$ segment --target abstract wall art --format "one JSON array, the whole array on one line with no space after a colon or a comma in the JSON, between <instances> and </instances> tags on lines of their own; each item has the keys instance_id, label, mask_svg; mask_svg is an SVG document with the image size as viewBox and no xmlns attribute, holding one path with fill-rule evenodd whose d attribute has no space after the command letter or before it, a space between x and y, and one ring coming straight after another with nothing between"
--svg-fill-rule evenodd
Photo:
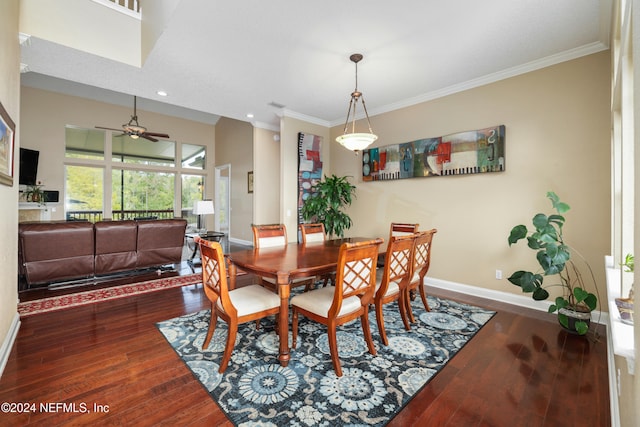
<instances>
[{"instance_id":1,"label":"abstract wall art","mask_svg":"<svg viewBox=\"0 0 640 427\"><path fill-rule=\"evenodd\" d=\"M311 190L314 185L323 178L322 171L323 167L321 151L322 143L322 137L310 134L298 133L298 204L297 208L298 224L304 223L301 213L301 210L305 200L311 196Z\"/></svg>"},{"instance_id":2,"label":"abstract wall art","mask_svg":"<svg viewBox=\"0 0 640 427\"><path fill-rule=\"evenodd\" d=\"M493 172L501 172L505 170L505 125L501 125L478 130L461 132L439 137L428 138L415 141L363 150L362 164L362 171L363 181L376 181L393 180L418 177L431 177L452 176Z\"/></svg>"}]
</instances>

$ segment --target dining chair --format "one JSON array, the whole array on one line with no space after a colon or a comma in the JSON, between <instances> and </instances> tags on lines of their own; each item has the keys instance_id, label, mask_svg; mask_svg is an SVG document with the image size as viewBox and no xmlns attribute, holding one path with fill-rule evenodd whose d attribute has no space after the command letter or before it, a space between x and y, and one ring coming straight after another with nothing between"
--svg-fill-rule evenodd
<instances>
[{"instance_id":1,"label":"dining chair","mask_svg":"<svg viewBox=\"0 0 640 427\"><path fill-rule=\"evenodd\" d=\"M286 226L283 224L274 224L258 225L252 224L253 238L254 248L258 249L269 248L285 247L288 243ZM292 287L304 285L306 286L305 290L309 290L315 283L315 278L298 278L293 280L289 283ZM270 289L277 292L276 278L260 277L261 284Z\"/></svg>"},{"instance_id":2,"label":"dining chair","mask_svg":"<svg viewBox=\"0 0 640 427\"><path fill-rule=\"evenodd\" d=\"M391 222L390 227L389 236L389 240L394 236L401 236L413 234L417 232L419 227L419 223L407 223ZM377 264L378 268L384 268L384 257L381 255L378 260Z\"/></svg>"},{"instance_id":3,"label":"dining chair","mask_svg":"<svg viewBox=\"0 0 640 427\"><path fill-rule=\"evenodd\" d=\"M300 232L302 237L302 245L313 244L323 242L326 240L326 234L324 224L320 223L314 223L304 224L304 223L299 225ZM335 272L325 274L321 275L318 279L322 281L322 285L325 286L331 282L335 281Z\"/></svg>"},{"instance_id":4,"label":"dining chair","mask_svg":"<svg viewBox=\"0 0 640 427\"><path fill-rule=\"evenodd\" d=\"M376 292L374 298L374 302L376 314L376 319L380 336L384 345L388 345L388 341L384 324L383 309L383 305L394 301L398 301L399 310L406 330L410 329L409 321L407 311L407 303L404 299L408 298L408 293L403 292L408 285L413 273L413 260L416 235L412 233L407 235L391 236L386 250L384 267L378 269L378 273L376 279Z\"/></svg>"},{"instance_id":5,"label":"dining chair","mask_svg":"<svg viewBox=\"0 0 640 427\"><path fill-rule=\"evenodd\" d=\"M300 314L310 319L327 326L327 331L332 363L337 377L343 376L338 354L336 330L338 326L360 317L364 337L370 353L375 355L376 351L371 334L368 317L369 307L373 300L375 287L376 261L379 246L384 242L382 238L354 243L346 242L341 245L338 257L335 286L317 289L294 296L290 301L292 313L292 348L296 347L298 328L298 319Z\"/></svg>"},{"instance_id":6,"label":"dining chair","mask_svg":"<svg viewBox=\"0 0 640 427\"><path fill-rule=\"evenodd\" d=\"M325 242L326 236L324 224L320 223L312 223L310 224L300 224L299 227L301 232L302 240L302 244L321 242Z\"/></svg>"},{"instance_id":7,"label":"dining chair","mask_svg":"<svg viewBox=\"0 0 640 427\"><path fill-rule=\"evenodd\" d=\"M405 290L406 296L405 301L410 322L414 324L415 320L411 307L410 301L415 298L415 290L419 290L422 301L426 311L430 311L427 299L424 283L424 279L430 267L430 260L432 249L432 242L434 234L438 232L436 228L429 230L416 233L413 266L413 271L412 276Z\"/></svg>"},{"instance_id":8,"label":"dining chair","mask_svg":"<svg viewBox=\"0 0 640 427\"><path fill-rule=\"evenodd\" d=\"M400 236L412 234L416 233L418 231L419 225L418 223L400 223L392 222L390 225L390 237L395 236Z\"/></svg>"},{"instance_id":9,"label":"dining chair","mask_svg":"<svg viewBox=\"0 0 640 427\"><path fill-rule=\"evenodd\" d=\"M227 276L227 271L222 248L219 242L205 240L196 235L194 240L199 245L202 264L202 280L204 291L211 304L211 312L209 326L202 350L207 348L211 340L217 324L218 316L228 324L228 332L224 354L218 372L223 373L227 368L236 341L238 324L261 319L280 312L280 299L278 295L260 286L255 284L229 290Z\"/></svg>"},{"instance_id":10,"label":"dining chair","mask_svg":"<svg viewBox=\"0 0 640 427\"><path fill-rule=\"evenodd\" d=\"M254 247L257 249L262 248L277 247L286 246L288 242L286 226L283 224L266 224L260 225L252 224L253 240Z\"/></svg>"}]
</instances>

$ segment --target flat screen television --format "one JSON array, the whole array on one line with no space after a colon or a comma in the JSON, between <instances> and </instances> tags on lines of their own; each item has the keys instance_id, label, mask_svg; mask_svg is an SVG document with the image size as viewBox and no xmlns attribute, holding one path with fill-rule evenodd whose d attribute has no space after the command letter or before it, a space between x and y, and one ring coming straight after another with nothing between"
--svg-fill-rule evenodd
<instances>
[{"instance_id":1,"label":"flat screen television","mask_svg":"<svg viewBox=\"0 0 640 427\"><path fill-rule=\"evenodd\" d=\"M20 158L19 181L19 185L35 185L37 182L37 174L39 155L39 151L30 149L20 148Z\"/></svg>"}]
</instances>

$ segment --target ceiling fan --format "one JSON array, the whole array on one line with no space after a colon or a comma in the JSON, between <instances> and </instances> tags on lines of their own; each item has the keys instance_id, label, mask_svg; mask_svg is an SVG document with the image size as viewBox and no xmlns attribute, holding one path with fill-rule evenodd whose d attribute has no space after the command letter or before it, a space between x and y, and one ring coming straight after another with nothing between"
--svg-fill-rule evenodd
<instances>
[{"instance_id":1,"label":"ceiling fan","mask_svg":"<svg viewBox=\"0 0 640 427\"><path fill-rule=\"evenodd\" d=\"M155 137L164 138L169 138L169 135L165 133L148 132L146 128L139 125L137 115L136 105L138 97L134 96L134 111L132 116L128 123L122 125L122 135L127 135L133 139L143 138L153 142L157 142L159 140ZM114 130L120 131L121 129L107 127L95 126L97 129Z\"/></svg>"}]
</instances>

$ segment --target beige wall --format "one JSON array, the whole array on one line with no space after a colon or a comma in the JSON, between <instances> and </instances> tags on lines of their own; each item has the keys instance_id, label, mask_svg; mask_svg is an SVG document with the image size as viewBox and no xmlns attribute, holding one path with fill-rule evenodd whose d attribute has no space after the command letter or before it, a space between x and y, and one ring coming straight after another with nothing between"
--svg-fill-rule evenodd
<instances>
[{"instance_id":1,"label":"beige wall","mask_svg":"<svg viewBox=\"0 0 640 427\"><path fill-rule=\"evenodd\" d=\"M92 128L97 125L116 128L121 124L127 121L132 113L133 99L131 108L124 107L22 86L21 91L21 114L25 125L22 129L22 147L39 150L41 154L38 170L38 178L44 185L44 190L60 190L60 201L64 200L64 189L65 125L72 125L84 128ZM210 178L206 186L206 197L213 198L213 148L215 144L215 126L144 111L138 110L139 122L150 130L168 133L174 141L208 146L207 166ZM50 205L57 210L51 214L52 219L64 219L64 203Z\"/></svg>"},{"instance_id":2,"label":"beige wall","mask_svg":"<svg viewBox=\"0 0 640 427\"><path fill-rule=\"evenodd\" d=\"M13 186L0 185L0 203L3 207L0 211L0 263L1 267L0 272L0 374L11 349L12 336L16 334L19 323L19 318L17 314L17 264L18 180L16 177ZM0 60L0 101L16 126L16 130L14 152L18 152L20 141L20 108L19 85L20 54L17 34L18 28L19 0L14 0L0 1L0 51L2 51L2 60ZM18 176L17 163L14 172L14 176Z\"/></svg>"},{"instance_id":3,"label":"beige wall","mask_svg":"<svg viewBox=\"0 0 640 427\"><path fill-rule=\"evenodd\" d=\"M260 224L279 223L280 214L280 133L270 130L259 128L254 128L254 141L253 145L254 161L253 167L254 177L253 210L253 223Z\"/></svg>"},{"instance_id":4,"label":"beige wall","mask_svg":"<svg viewBox=\"0 0 640 427\"><path fill-rule=\"evenodd\" d=\"M216 125L216 166L227 164L231 164L231 221L230 238L251 242L252 238L251 224L253 219L253 194L248 194L247 179L247 173L253 169L253 127L249 123L227 118L221 118Z\"/></svg>"},{"instance_id":5,"label":"beige wall","mask_svg":"<svg viewBox=\"0 0 640 427\"><path fill-rule=\"evenodd\" d=\"M509 249L507 238L512 226L529 222L537 211L550 212L551 203L545 197L547 190L553 190L573 208L566 214L565 239L584 254L593 267L599 285L601 302L606 299L603 258L610 250L610 66L609 52L602 52L436 100L371 118L372 129L379 135L378 146L500 125L506 125L506 172L434 178L421 178L363 183L361 179L361 155L355 156L333 142L331 148L332 173L355 176L357 198L349 211L355 226L346 233L351 236L387 236L390 221L417 222L424 229L435 227L439 230L435 237L430 276L437 279L520 294L520 290L505 279L512 273L521 268L537 268L533 252L524 245ZM495 269L503 270L503 280L495 280ZM342 130L335 126L331 131L332 141Z\"/></svg>"}]
</instances>

